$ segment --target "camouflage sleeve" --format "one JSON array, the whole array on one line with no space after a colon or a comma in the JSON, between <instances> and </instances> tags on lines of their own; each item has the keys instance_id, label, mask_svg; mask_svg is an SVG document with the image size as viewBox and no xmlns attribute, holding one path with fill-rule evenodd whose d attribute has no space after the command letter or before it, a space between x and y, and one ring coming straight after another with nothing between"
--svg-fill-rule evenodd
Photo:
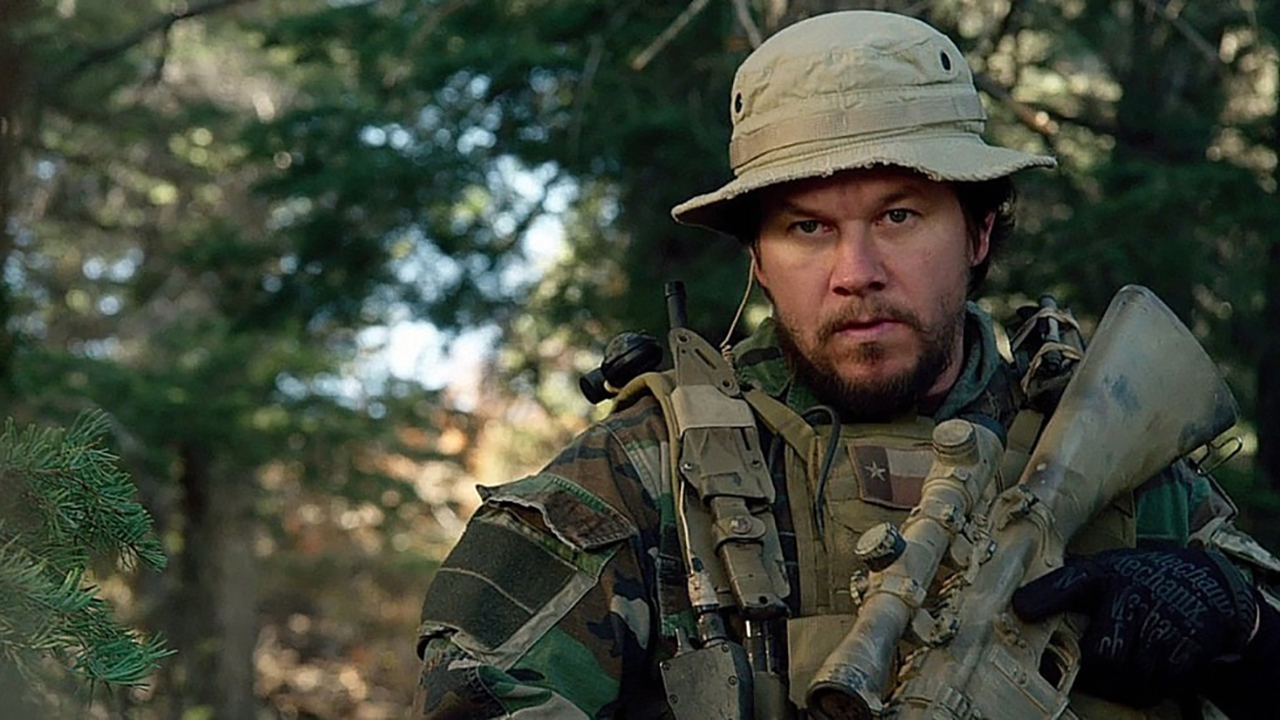
<instances>
[{"instance_id":1,"label":"camouflage sleeve","mask_svg":"<svg viewBox=\"0 0 1280 720\"><path fill-rule=\"evenodd\" d=\"M484 491L483 505L434 578L425 598L418 647L424 663L415 695L414 718L600 718L616 716L623 707L631 717L643 705L663 698L650 653L657 641L650 528L658 524L658 512L645 488L654 478L639 478L653 468L639 467L611 427L598 425L579 438L538 475Z\"/></svg>"},{"instance_id":2,"label":"camouflage sleeve","mask_svg":"<svg viewBox=\"0 0 1280 720\"><path fill-rule=\"evenodd\" d=\"M1280 607L1277 591L1280 586L1280 559L1233 523L1238 508L1211 476L1199 473L1184 460L1173 464L1139 488L1137 496L1137 528L1140 541L1174 542L1180 545L1193 544L1215 548L1225 554L1262 591L1269 601Z\"/></svg>"},{"instance_id":3,"label":"camouflage sleeve","mask_svg":"<svg viewBox=\"0 0 1280 720\"><path fill-rule=\"evenodd\" d=\"M1137 534L1140 541L1169 542L1185 546L1197 531L1216 518L1229 517L1235 513L1234 506L1209 478L1196 472L1186 461L1179 461L1170 465L1139 487L1136 493L1136 512Z\"/></svg>"}]
</instances>

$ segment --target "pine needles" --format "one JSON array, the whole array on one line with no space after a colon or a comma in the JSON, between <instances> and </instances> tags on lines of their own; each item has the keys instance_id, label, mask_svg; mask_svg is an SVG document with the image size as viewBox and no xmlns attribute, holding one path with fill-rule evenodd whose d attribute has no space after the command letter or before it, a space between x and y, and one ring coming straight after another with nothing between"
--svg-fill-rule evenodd
<instances>
[{"instance_id":1,"label":"pine needles","mask_svg":"<svg viewBox=\"0 0 1280 720\"><path fill-rule=\"evenodd\" d=\"M133 499L135 487L102 442L110 427L107 415L97 411L80 414L69 430L29 427L19 431L9 419L0 438L0 664L8 665L36 685L40 685L38 668L51 657L86 680L120 686L142 685L168 651L158 637L147 638L121 625L93 585L86 585L84 577L89 561L103 557L124 568L135 568L139 562L155 570L163 569L167 561L145 509Z\"/></svg>"}]
</instances>

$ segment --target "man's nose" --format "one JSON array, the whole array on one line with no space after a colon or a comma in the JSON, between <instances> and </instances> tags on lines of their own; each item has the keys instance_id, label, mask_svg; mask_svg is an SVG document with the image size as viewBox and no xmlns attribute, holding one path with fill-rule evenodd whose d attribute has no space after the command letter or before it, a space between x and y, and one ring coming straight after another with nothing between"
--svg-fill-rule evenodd
<instances>
[{"instance_id":1,"label":"man's nose","mask_svg":"<svg viewBox=\"0 0 1280 720\"><path fill-rule=\"evenodd\" d=\"M883 251L876 243L871 234L864 228L848 228L841 230L841 235L835 249L830 278L831 290L838 295L859 295L884 289L888 278Z\"/></svg>"}]
</instances>

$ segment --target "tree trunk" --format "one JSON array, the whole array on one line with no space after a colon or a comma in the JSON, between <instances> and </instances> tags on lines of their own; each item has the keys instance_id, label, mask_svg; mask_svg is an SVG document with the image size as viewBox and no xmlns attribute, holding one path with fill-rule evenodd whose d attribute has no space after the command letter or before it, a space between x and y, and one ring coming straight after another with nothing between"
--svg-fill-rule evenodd
<instances>
[{"instance_id":1,"label":"tree trunk","mask_svg":"<svg viewBox=\"0 0 1280 720\"><path fill-rule=\"evenodd\" d=\"M1256 408L1258 449L1257 470L1265 486L1280 493L1280 240L1272 234L1267 254L1263 286L1266 296L1259 336L1261 349L1257 371L1257 404ZM1280 38L1280 3L1272 3L1269 23L1273 38ZM1280 154L1280 109L1276 109L1272 119L1272 150ZM1271 207L1274 214L1279 193L1275 188L1280 182L1280 165L1272 169L1273 185Z\"/></svg>"},{"instance_id":2,"label":"tree trunk","mask_svg":"<svg viewBox=\"0 0 1280 720\"><path fill-rule=\"evenodd\" d=\"M13 231L11 224L15 175L19 170L20 134L24 129L23 125L28 76L25 47L16 40L17 33L32 16L34 5L32 0L0 0L0 68L4 69L5 79L0 82L0 267L9 258L13 247ZM8 328L8 321L12 312L11 296L7 283L0 283L0 383L7 383L11 377L11 366L14 349L14 335Z\"/></svg>"},{"instance_id":3,"label":"tree trunk","mask_svg":"<svg viewBox=\"0 0 1280 720\"><path fill-rule=\"evenodd\" d=\"M1260 332L1261 351L1257 368L1257 406L1256 410L1258 447L1257 468L1265 486L1280 493L1280 243L1273 238L1267 254L1264 285L1267 295Z\"/></svg>"},{"instance_id":4,"label":"tree trunk","mask_svg":"<svg viewBox=\"0 0 1280 720\"><path fill-rule=\"evenodd\" d=\"M253 654L256 637L256 576L252 545L252 485L233 474L218 478L210 449L202 445L189 445L182 447L183 471L181 481L184 494L184 517L187 527L181 565L183 605L175 610L184 624L178 658L183 664L182 700L174 705L209 709L213 717L237 720L255 717Z\"/></svg>"},{"instance_id":5,"label":"tree trunk","mask_svg":"<svg viewBox=\"0 0 1280 720\"><path fill-rule=\"evenodd\" d=\"M0 0L0 67L5 68L6 81L0 84L0 233L4 238L4 250L10 247L8 225L12 201L10 190L19 147L17 136L25 88L26 68L24 47L17 41L16 34L30 17L31 0Z\"/></svg>"}]
</instances>

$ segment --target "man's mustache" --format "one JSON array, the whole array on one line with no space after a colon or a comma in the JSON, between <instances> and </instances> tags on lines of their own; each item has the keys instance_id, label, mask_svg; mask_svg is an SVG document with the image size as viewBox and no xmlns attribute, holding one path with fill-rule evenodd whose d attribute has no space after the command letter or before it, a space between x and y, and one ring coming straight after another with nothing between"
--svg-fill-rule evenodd
<instances>
[{"instance_id":1,"label":"man's mustache","mask_svg":"<svg viewBox=\"0 0 1280 720\"><path fill-rule=\"evenodd\" d=\"M819 341L826 341L842 329L851 325L866 324L877 321L892 321L901 323L917 330L921 330L923 325L919 317L907 309L898 307L882 301L874 300L856 303L844 307L835 315L823 321L818 330L817 336Z\"/></svg>"}]
</instances>

